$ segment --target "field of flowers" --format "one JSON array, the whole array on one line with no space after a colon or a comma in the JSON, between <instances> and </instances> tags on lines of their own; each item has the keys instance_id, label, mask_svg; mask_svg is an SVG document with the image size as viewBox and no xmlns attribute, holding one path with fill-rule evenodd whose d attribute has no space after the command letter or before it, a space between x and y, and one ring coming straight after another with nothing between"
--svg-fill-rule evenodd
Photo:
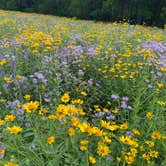
<instances>
[{"instance_id":1,"label":"field of flowers","mask_svg":"<svg viewBox=\"0 0 166 166\"><path fill-rule=\"evenodd\" d=\"M166 166L166 160L166 61L166 30L138 25L134 26L127 23L107 23L88 21L81 21L74 18L70 19L44 15L30 14L0 10L0 166L112 166L125 166L129 165L138 166Z\"/></svg>"}]
</instances>

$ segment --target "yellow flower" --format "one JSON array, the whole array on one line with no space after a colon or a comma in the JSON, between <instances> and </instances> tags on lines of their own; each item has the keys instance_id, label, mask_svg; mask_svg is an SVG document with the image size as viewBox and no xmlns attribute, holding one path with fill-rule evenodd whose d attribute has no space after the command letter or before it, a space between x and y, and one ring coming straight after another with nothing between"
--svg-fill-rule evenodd
<instances>
[{"instance_id":1,"label":"yellow flower","mask_svg":"<svg viewBox=\"0 0 166 166\"><path fill-rule=\"evenodd\" d=\"M24 108L26 112L30 113L35 111L38 107L39 106L39 102L37 101L30 101L30 102L23 105L23 109Z\"/></svg>"},{"instance_id":2,"label":"yellow flower","mask_svg":"<svg viewBox=\"0 0 166 166\"><path fill-rule=\"evenodd\" d=\"M75 133L74 129L73 128L69 128L68 130L68 134L70 137L74 135Z\"/></svg>"},{"instance_id":3,"label":"yellow flower","mask_svg":"<svg viewBox=\"0 0 166 166\"><path fill-rule=\"evenodd\" d=\"M145 150L144 146L140 146L140 151L144 151Z\"/></svg>"},{"instance_id":4,"label":"yellow flower","mask_svg":"<svg viewBox=\"0 0 166 166\"><path fill-rule=\"evenodd\" d=\"M72 103L73 104L81 104L79 105L83 104L84 101L80 99L75 99L77 100L73 100Z\"/></svg>"},{"instance_id":5,"label":"yellow flower","mask_svg":"<svg viewBox=\"0 0 166 166\"><path fill-rule=\"evenodd\" d=\"M5 149L0 149L0 155L3 155L5 153Z\"/></svg>"},{"instance_id":6,"label":"yellow flower","mask_svg":"<svg viewBox=\"0 0 166 166\"><path fill-rule=\"evenodd\" d=\"M166 67L164 68L165 67L159 69L163 72L166 72Z\"/></svg>"},{"instance_id":7,"label":"yellow flower","mask_svg":"<svg viewBox=\"0 0 166 166\"><path fill-rule=\"evenodd\" d=\"M15 115L10 114L12 115L7 115L5 116L5 120L8 121L13 122L15 119Z\"/></svg>"},{"instance_id":8,"label":"yellow flower","mask_svg":"<svg viewBox=\"0 0 166 166\"><path fill-rule=\"evenodd\" d=\"M0 61L0 66L1 66L7 63L8 62L4 59L3 59L1 60Z\"/></svg>"},{"instance_id":9,"label":"yellow flower","mask_svg":"<svg viewBox=\"0 0 166 166\"><path fill-rule=\"evenodd\" d=\"M137 147L139 146L137 142L138 141L127 136L121 136L120 139L121 142L128 145L132 146Z\"/></svg>"},{"instance_id":10,"label":"yellow flower","mask_svg":"<svg viewBox=\"0 0 166 166\"><path fill-rule=\"evenodd\" d=\"M51 114L51 115L48 116L49 121L50 120L52 120L56 119L56 115Z\"/></svg>"},{"instance_id":11,"label":"yellow flower","mask_svg":"<svg viewBox=\"0 0 166 166\"><path fill-rule=\"evenodd\" d=\"M145 143L150 147L153 147L154 146L154 142L150 141L146 141Z\"/></svg>"},{"instance_id":12,"label":"yellow flower","mask_svg":"<svg viewBox=\"0 0 166 166\"><path fill-rule=\"evenodd\" d=\"M128 128L128 123L127 122L122 124L119 126L119 128L124 130Z\"/></svg>"},{"instance_id":13,"label":"yellow flower","mask_svg":"<svg viewBox=\"0 0 166 166\"><path fill-rule=\"evenodd\" d=\"M147 112L146 116L148 119L152 119L153 117L154 116L152 112Z\"/></svg>"},{"instance_id":14,"label":"yellow flower","mask_svg":"<svg viewBox=\"0 0 166 166\"><path fill-rule=\"evenodd\" d=\"M159 132L155 131L151 134L151 137L154 139L161 139L161 136Z\"/></svg>"},{"instance_id":15,"label":"yellow flower","mask_svg":"<svg viewBox=\"0 0 166 166\"><path fill-rule=\"evenodd\" d=\"M0 99L0 103L6 103L7 100L5 99Z\"/></svg>"},{"instance_id":16,"label":"yellow flower","mask_svg":"<svg viewBox=\"0 0 166 166\"><path fill-rule=\"evenodd\" d=\"M83 91L80 93L84 96L87 96L87 93L84 91Z\"/></svg>"},{"instance_id":17,"label":"yellow flower","mask_svg":"<svg viewBox=\"0 0 166 166\"><path fill-rule=\"evenodd\" d=\"M51 144L55 142L55 137L53 136L51 136L47 138L47 143L50 144Z\"/></svg>"},{"instance_id":18,"label":"yellow flower","mask_svg":"<svg viewBox=\"0 0 166 166\"><path fill-rule=\"evenodd\" d=\"M113 113L118 113L119 111L115 109L115 110L110 111Z\"/></svg>"},{"instance_id":19,"label":"yellow flower","mask_svg":"<svg viewBox=\"0 0 166 166\"><path fill-rule=\"evenodd\" d=\"M162 83L158 83L157 85L159 89L163 88L164 86L164 84Z\"/></svg>"},{"instance_id":20,"label":"yellow flower","mask_svg":"<svg viewBox=\"0 0 166 166\"><path fill-rule=\"evenodd\" d=\"M87 145L88 144L88 140L83 140L79 143L81 143L81 145Z\"/></svg>"},{"instance_id":21,"label":"yellow flower","mask_svg":"<svg viewBox=\"0 0 166 166\"><path fill-rule=\"evenodd\" d=\"M110 152L111 154L111 152L108 146L103 143L99 142L98 145L97 151L98 155L103 157L104 156L108 155Z\"/></svg>"},{"instance_id":22,"label":"yellow flower","mask_svg":"<svg viewBox=\"0 0 166 166\"><path fill-rule=\"evenodd\" d=\"M140 133L137 129L133 129L132 132L136 135L140 135Z\"/></svg>"},{"instance_id":23,"label":"yellow flower","mask_svg":"<svg viewBox=\"0 0 166 166\"><path fill-rule=\"evenodd\" d=\"M145 153L141 156L149 163L150 161L150 155Z\"/></svg>"},{"instance_id":24,"label":"yellow flower","mask_svg":"<svg viewBox=\"0 0 166 166\"><path fill-rule=\"evenodd\" d=\"M91 156L89 156L89 161L91 164L95 164L96 162L95 158Z\"/></svg>"},{"instance_id":25,"label":"yellow flower","mask_svg":"<svg viewBox=\"0 0 166 166\"><path fill-rule=\"evenodd\" d=\"M9 162L4 165L5 166L20 166L18 164L11 162Z\"/></svg>"},{"instance_id":26,"label":"yellow flower","mask_svg":"<svg viewBox=\"0 0 166 166\"><path fill-rule=\"evenodd\" d=\"M125 144L129 144L130 142L130 138L127 136L121 136L120 139L121 142Z\"/></svg>"},{"instance_id":27,"label":"yellow flower","mask_svg":"<svg viewBox=\"0 0 166 166\"><path fill-rule=\"evenodd\" d=\"M27 94L25 96L24 94L24 99L29 100L30 100L31 96L32 95Z\"/></svg>"},{"instance_id":28,"label":"yellow flower","mask_svg":"<svg viewBox=\"0 0 166 166\"><path fill-rule=\"evenodd\" d=\"M45 108L41 108L39 111L40 116L41 115L44 115L47 111Z\"/></svg>"},{"instance_id":29,"label":"yellow flower","mask_svg":"<svg viewBox=\"0 0 166 166\"><path fill-rule=\"evenodd\" d=\"M0 126L2 126L4 122L4 120L0 119Z\"/></svg>"},{"instance_id":30,"label":"yellow flower","mask_svg":"<svg viewBox=\"0 0 166 166\"><path fill-rule=\"evenodd\" d=\"M80 146L81 151L85 152L87 150L87 146Z\"/></svg>"},{"instance_id":31,"label":"yellow flower","mask_svg":"<svg viewBox=\"0 0 166 166\"><path fill-rule=\"evenodd\" d=\"M130 150L133 156L136 156L134 155L138 153L138 150L135 148L131 148Z\"/></svg>"},{"instance_id":32,"label":"yellow flower","mask_svg":"<svg viewBox=\"0 0 166 166\"><path fill-rule=\"evenodd\" d=\"M67 93L66 93L61 97L61 101L65 103L69 102L70 98L69 94Z\"/></svg>"},{"instance_id":33,"label":"yellow flower","mask_svg":"<svg viewBox=\"0 0 166 166\"><path fill-rule=\"evenodd\" d=\"M12 134L17 134L23 130L21 127L15 125L12 127L7 127L7 130Z\"/></svg>"},{"instance_id":34,"label":"yellow flower","mask_svg":"<svg viewBox=\"0 0 166 166\"><path fill-rule=\"evenodd\" d=\"M8 83L13 83L15 81L9 77L4 77L4 80Z\"/></svg>"},{"instance_id":35,"label":"yellow flower","mask_svg":"<svg viewBox=\"0 0 166 166\"><path fill-rule=\"evenodd\" d=\"M116 159L119 163L121 160L121 158L120 157L116 157Z\"/></svg>"},{"instance_id":36,"label":"yellow flower","mask_svg":"<svg viewBox=\"0 0 166 166\"><path fill-rule=\"evenodd\" d=\"M106 135L103 139L103 142L107 143L111 143L113 141L107 136Z\"/></svg>"},{"instance_id":37,"label":"yellow flower","mask_svg":"<svg viewBox=\"0 0 166 166\"><path fill-rule=\"evenodd\" d=\"M125 155L125 159L126 163L130 165L131 164L134 162L134 157L130 155L129 156Z\"/></svg>"},{"instance_id":38,"label":"yellow flower","mask_svg":"<svg viewBox=\"0 0 166 166\"><path fill-rule=\"evenodd\" d=\"M36 50L34 50L31 52L35 54L39 53L39 51L35 49Z\"/></svg>"},{"instance_id":39,"label":"yellow flower","mask_svg":"<svg viewBox=\"0 0 166 166\"><path fill-rule=\"evenodd\" d=\"M148 154L152 157L157 158L159 154L157 153L159 152L155 151L150 150L150 152Z\"/></svg>"},{"instance_id":40,"label":"yellow flower","mask_svg":"<svg viewBox=\"0 0 166 166\"><path fill-rule=\"evenodd\" d=\"M109 110L105 108L102 110L107 113L108 111L109 113Z\"/></svg>"}]
</instances>

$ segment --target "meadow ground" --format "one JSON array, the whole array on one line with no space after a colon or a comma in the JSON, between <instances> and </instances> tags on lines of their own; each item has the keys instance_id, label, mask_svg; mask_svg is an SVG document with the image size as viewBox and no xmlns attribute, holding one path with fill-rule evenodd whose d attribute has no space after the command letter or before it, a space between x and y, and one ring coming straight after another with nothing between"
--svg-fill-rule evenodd
<instances>
[{"instance_id":1,"label":"meadow ground","mask_svg":"<svg viewBox=\"0 0 166 166\"><path fill-rule=\"evenodd\" d=\"M107 23L88 21L83 21L72 19L43 15L21 13L1 10L0 13L0 166L89 166L93 165L100 166L125 166L129 165L138 166L166 166L166 126L166 30L138 25L130 25L127 23Z\"/></svg>"}]
</instances>

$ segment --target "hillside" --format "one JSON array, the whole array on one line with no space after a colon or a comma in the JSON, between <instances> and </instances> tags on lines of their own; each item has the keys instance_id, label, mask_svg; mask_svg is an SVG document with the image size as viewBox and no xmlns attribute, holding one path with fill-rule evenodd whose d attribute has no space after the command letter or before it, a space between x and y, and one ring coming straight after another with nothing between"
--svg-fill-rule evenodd
<instances>
[{"instance_id":1,"label":"hillside","mask_svg":"<svg viewBox=\"0 0 166 166\"><path fill-rule=\"evenodd\" d=\"M47 15L32 14L0 10L0 132L0 165L7 166L87 166L95 165L98 166L125 166L129 165L138 166L162 166L166 165L166 161L165 157L166 151L166 119L166 34L166 30L157 28L138 25L131 25L126 22L116 23L107 23L72 19Z\"/></svg>"}]
</instances>

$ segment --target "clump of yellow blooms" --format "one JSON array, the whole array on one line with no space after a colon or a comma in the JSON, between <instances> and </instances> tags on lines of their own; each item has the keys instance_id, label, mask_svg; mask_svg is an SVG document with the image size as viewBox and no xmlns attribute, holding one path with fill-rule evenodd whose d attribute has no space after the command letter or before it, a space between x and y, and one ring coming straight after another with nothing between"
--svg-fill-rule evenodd
<instances>
[{"instance_id":1,"label":"clump of yellow blooms","mask_svg":"<svg viewBox=\"0 0 166 166\"><path fill-rule=\"evenodd\" d=\"M14 81L12 78L8 77L4 77L4 80L8 83L13 83Z\"/></svg>"},{"instance_id":2,"label":"clump of yellow blooms","mask_svg":"<svg viewBox=\"0 0 166 166\"><path fill-rule=\"evenodd\" d=\"M139 145L137 142L137 140L129 137L130 136L121 136L120 139L121 142L128 145L135 147L138 147Z\"/></svg>"},{"instance_id":3,"label":"clump of yellow blooms","mask_svg":"<svg viewBox=\"0 0 166 166\"><path fill-rule=\"evenodd\" d=\"M84 103L85 102L81 99L74 99L76 100L72 100L72 104L77 105L75 104L80 104L80 105Z\"/></svg>"},{"instance_id":4,"label":"clump of yellow blooms","mask_svg":"<svg viewBox=\"0 0 166 166\"><path fill-rule=\"evenodd\" d=\"M37 101L30 101L29 103L23 104L23 107L26 112L31 113L37 110L38 106L39 106L39 102Z\"/></svg>"},{"instance_id":5,"label":"clump of yellow blooms","mask_svg":"<svg viewBox=\"0 0 166 166\"><path fill-rule=\"evenodd\" d=\"M19 166L19 165L13 162L9 162L4 165L5 166Z\"/></svg>"},{"instance_id":6,"label":"clump of yellow blooms","mask_svg":"<svg viewBox=\"0 0 166 166\"><path fill-rule=\"evenodd\" d=\"M84 113L83 109L75 107L74 105L65 105L62 104L58 105L56 112L56 117L59 119L61 119L65 117L65 116L78 115L85 115L85 111Z\"/></svg>"},{"instance_id":7,"label":"clump of yellow blooms","mask_svg":"<svg viewBox=\"0 0 166 166\"><path fill-rule=\"evenodd\" d=\"M88 140L83 140L79 143L81 144L80 147L81 151L86 151L87 150Z\"/></svg>"},{"instance_id":8,"label":"clump of yellow blooms","mask_svg":"<svg viewBox=\"0 0 166 166\"><path fill-rule=\"evenodd\" d=\"M12 134L17 134L21 132L22 132L23 129L19 126L13 125L15 126L9 127L7 127L7 130Z\"/></svg>"}]
</instances>

